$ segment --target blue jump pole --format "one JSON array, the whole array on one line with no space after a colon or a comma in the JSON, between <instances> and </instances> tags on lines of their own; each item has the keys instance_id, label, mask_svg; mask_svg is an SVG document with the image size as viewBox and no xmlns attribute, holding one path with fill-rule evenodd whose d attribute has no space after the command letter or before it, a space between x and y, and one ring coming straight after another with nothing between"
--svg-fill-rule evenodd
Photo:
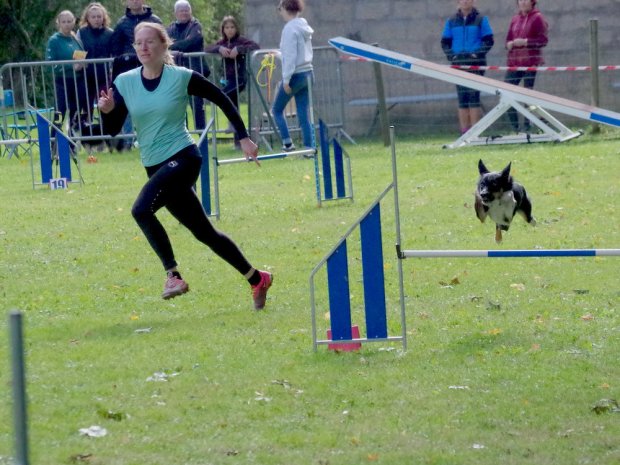
<instances>
[{"instance_id":1,"label":"blue jump pole","mask_svg":"<svg viewBox=\"0 0 620 465\"><path fill-rule=\"evenodd\" d=\"M324 195L326 200L333 199L333 191L331 174L330 151L330 146L328 138L328 132L327 127L322 120L319 120L319 132L320 156L323 174L323 179Z\"/></svg>"},{"instance_id":2,"label":"blue jump pole","mask_svg":"<svg viewBox=\"0 0 620 465\"><path fill-rule=\"evenodd\" d=\"M47 120L37 113L36 117L37 121L40 154L41 180L42 184L48 184L52 177L51 145L49 127Z\"/></svg>"},{"instance_id":3,"label":"blue jump pole","mask_svg":"<svg viewBox=\"0 0 620 465\"><path fill-rule=\"evenodd\" d=\"M201 181L201 194L203 207L208 215L210 216L212 212L211 191L211 185L209 161L208 139L205 137L200 139L199 148L202 157L200 177Z\"/></svg>"},{"instance_id":4,"label":"blue jump pole","mask_svg":"<svg viewBox=\"0 0 620 465\"><path fill-rule=\"evenodd\" d=\"M339 142L335 139L333 140L334 156L334 171L336 183L337 198L344 198L346 194L344 170L343 149Z\"/></svg>"},{"instance_id":5,"label":"blue jump pole","mask_svg":"<svg viewBox=\"0 0 620 465\"><path fill-rule=\"evenodd\" d=\"M401 253L401 258L463 258L467 257L490 258L512 258L535 257L584 257L607 256L620 256L620 249L538 249L530 250L524 249L522 250L403 250Z\"/></svg>"},{"instance_id":6,"label":"blue jump pole","mask_svg":"<svg viewBox=\"0 0 620 465\"><path fill-rule=\"evenodd\" d=\"M332 341L352 339L350 295L348 276L348 264L346 240L344 240L327 260L328 291L329 295L330 320L332 333Z\"/></svg>"},{"instance_id":7,"label":"blue jump pole","mask_svg":"<svg viewBox=\"0 0 620 465\"><path fill-rule=\"evenodd\" d=\"M67 182L72 182L71 171L71 162L69 141L67 137L61 132L56 132L56 139L58 148L60 171L60 178L66 178Z\"/></svg>"},{"instance_id":8,"label":"blue jump pole","mask_svg":"<svg viewBox=\"0 0 620 465\"><path fill-rule=\"evenodd\" d=\"M360 225L364 294L367 337L370 339L387 338L387 319L384 280L384 270L381 225L380 203L377 203L361 222Z\"/></svg>"}]
</instances>

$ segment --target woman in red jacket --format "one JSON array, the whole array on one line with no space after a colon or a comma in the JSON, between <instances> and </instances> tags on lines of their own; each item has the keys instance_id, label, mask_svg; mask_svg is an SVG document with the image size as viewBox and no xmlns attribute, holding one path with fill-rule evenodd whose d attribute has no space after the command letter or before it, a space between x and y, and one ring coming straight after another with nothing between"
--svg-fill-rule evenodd
<instances>
[{"instance_id":1,"label":"woman in red jacket","mask_svg":"<svg viewBox=\"0 0 620 465\"><path fill-rule=\"evenodd\" d=\"M508 67L530 67L541 66L544 62L542 56L542 48L548 44L548 24L541 12L536 8L537 0L517 0L518 12L511 20L506 39L506 49L508 50L507 63ZM505 82L516 85L522 80L525 88L533 89L537 71L512 71L508 70L505 77ZM517 133L520 129L517 111L512 107L507 113L512 127ZM530 122L526 118L523 129L526 133L530 131Z\"/></svg>"}]
</instances>

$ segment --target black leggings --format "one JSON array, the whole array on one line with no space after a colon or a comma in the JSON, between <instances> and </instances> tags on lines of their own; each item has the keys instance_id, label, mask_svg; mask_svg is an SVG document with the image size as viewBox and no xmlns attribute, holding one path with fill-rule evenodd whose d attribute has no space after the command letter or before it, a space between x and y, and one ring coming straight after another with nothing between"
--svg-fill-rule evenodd
<instances>
[{"instance_id":1,"label":"black leggings","mask_svg":"<svg viewBox=\"0 0 620 465\"><path fill-rule=\"evenodd\" d=\"M533 89L536 77L536 71L507 71L504 81L509 84L518 85L522 79L524 88ZM518 113L512 106L507 112L508 117L511 124L514 129L519 129ZM529 120L525 119L524 124L524 129L529 130L530 124Z\"/></svg>"},{"instance_id":2,"label":"black leggings","mask_svg":"<svg viewBox=\"0 0 620 465\"><path fill-rule=\"evenodd\" d=\"M196 194L194 187L199 175L202 159L196 145L191 145L160 164L146 168L149 179L140 192L132 208L132 215L145 235L149 243L161 260L165 270L173 269L177 264L168 235L155 214L163 206L183 225L192 232L197 239L208 246L219 256L245 276L252 267L235 243L227 236L213 227Z\"/></svg>"}]
</instances>

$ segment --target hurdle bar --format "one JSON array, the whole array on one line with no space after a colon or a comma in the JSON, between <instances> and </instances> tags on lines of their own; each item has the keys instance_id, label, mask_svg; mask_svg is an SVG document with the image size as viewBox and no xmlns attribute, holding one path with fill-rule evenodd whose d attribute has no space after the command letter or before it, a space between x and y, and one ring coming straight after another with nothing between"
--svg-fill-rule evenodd
<instances>
[{"instance_id":1,"label":"hurdle bar","mask_svg":"<svg viewBox=\"0 0 620 465\"><path fill-rule=\"evenodd\" d=\"M398 253L400 258L464 258L468 257L489 258L514 258L537 257L585 257L620 256L620 249L534 249L530 250L524 249L518 249L516 250L403 250Z\"/></svg>"},{"instance_id":2,"label":"hurdle bar","mask_svg":"<svg viewBox=\"0 0 620 465\"><path fill-rule=\"evenodd\" d=\"M213 157L212 167L210 167L211 160L209 156L209 147L208 134L210 130L210 125L208 125L202 132L197 142L198 147L202 157L200 174L201 196L202 205L206 213L209 217L213 217L220 218L220 211L219 190L217 156ZM212 177L214 181L212 186L211 181Z\"/></svg>"},{"instance_id":3,"label":"hurdle bar","mask_svg":"<svg viewBox=\"0 0 620 465\"><path fill-rule=\"evenodd\" d=\"M351 55L450 83L467 87L486 93L499 95L500 103L457 140L444 148L454 148L466 145L475 145L499 143L536 142L549 141L560 142L570 140L582 134L571 130L546 111L553 111L597 123L620 127L620 113L603 109L500 81L427 61L341 37L329 39L330 45L347 54ZM544 133L540 135L513 136L502 140L502 137L479 137L483 132L505 112L512 107L526 117Z\"/></svg>"},{"instance_id":4,"label":"hurdle bar","mask_svg":"<svg viewBox=\"0 0 620 465\"><path fill-rule=\"evenodd\" d=\"M399 297L401 328L401 336L388 336L387 319L381 224L380 202L394 187L390 184L355 223L347 231L333 248L313 269L309 277L313 346L315 353L319 345L364 343L369 342L402 342L403 350L407 348L404 294L402 283L402 261L398 259L398 269L401 283ZM360 233L365 321L366 325L366 337L353 337L349 283L350 282L348 266L347 239L359 227ZM315 276L325 265L327 270L331 339L319 339L317 335L317 318L315 288Z\"/></svg>"},{"instance_id":5,"label":"hurdle bar","mask_svg":"<svg viewBox=\"0 0 620 465\"><path fill-rule=\"evenodd\" d=\"M317 150L313 148L309 148L307 149L303 149L286 152L281 152L269 154L261 155L257 156L257 161L263 161L277 159L282 159L290 157L307 155L311 156L315 156ZM219 160L217 162L218 165L224 165L241 163L248 162L254 162L254 160L243 157L244 158L238 158Z\"/></svg>"},{"instance_id":6,"label":"hurdle bar","mask_svg":"<svg viewBox=\"0 0 620 465\"><path fill-rule=\"evenodd\" d=\"M55 125L33 108L36 113L39 147L41 175L41 182L36 184L34 172L34 163L31 156L31 167L33 184L33 188L37 185L50 185L50 181L54 179L52 167L51 139L50 132L50 128L54 128L56 132L55 138L57 143L58 155L58 161L60 172L60 178L66 179L67 183L71 183L76 182L81 184L84 182L77 157L73 158L77 168L80 180L76 181L72 180L70 145L76 146L76 144Z\"/></svg>"}]
</instances>

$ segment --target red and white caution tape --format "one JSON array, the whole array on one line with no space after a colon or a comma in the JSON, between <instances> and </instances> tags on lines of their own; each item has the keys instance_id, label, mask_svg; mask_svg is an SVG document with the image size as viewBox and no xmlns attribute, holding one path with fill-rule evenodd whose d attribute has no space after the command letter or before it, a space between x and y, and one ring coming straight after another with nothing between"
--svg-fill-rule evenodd
<instances>
[{"instance_id":1,"label":"red and white caution tape","mask_svg":"<svg viewBox=\"0 0 620 465\"><path fill-rule=\"evenodd\" d=\"M530 67L522 66L490 66L458 65L451 65L452 68L466 70L482 70L505 71L589 71L593 68L589 66L534 66ZM620 66L612 65L598 66L599 71L619 70Z\"/></svg>"},{"instance_id":2,"label":"red and white caution tape","mask_svg":"<svg viewBox=\"0 0 620 465\"><path fill-rule=\"evenodd\" d=\"M590 71L592 67L588 66L537 66L528 67L522 66L486 66L464 65L451 65L452 68L465 70L516 71L552 71L556 72L567 71ZM361 62L367 62L372 61L365 58L346 55L341 55L341 59L344 61ZM597 67L601 71L620 70L620 65L605 65Z\"/></svg>"}]
</instances>

